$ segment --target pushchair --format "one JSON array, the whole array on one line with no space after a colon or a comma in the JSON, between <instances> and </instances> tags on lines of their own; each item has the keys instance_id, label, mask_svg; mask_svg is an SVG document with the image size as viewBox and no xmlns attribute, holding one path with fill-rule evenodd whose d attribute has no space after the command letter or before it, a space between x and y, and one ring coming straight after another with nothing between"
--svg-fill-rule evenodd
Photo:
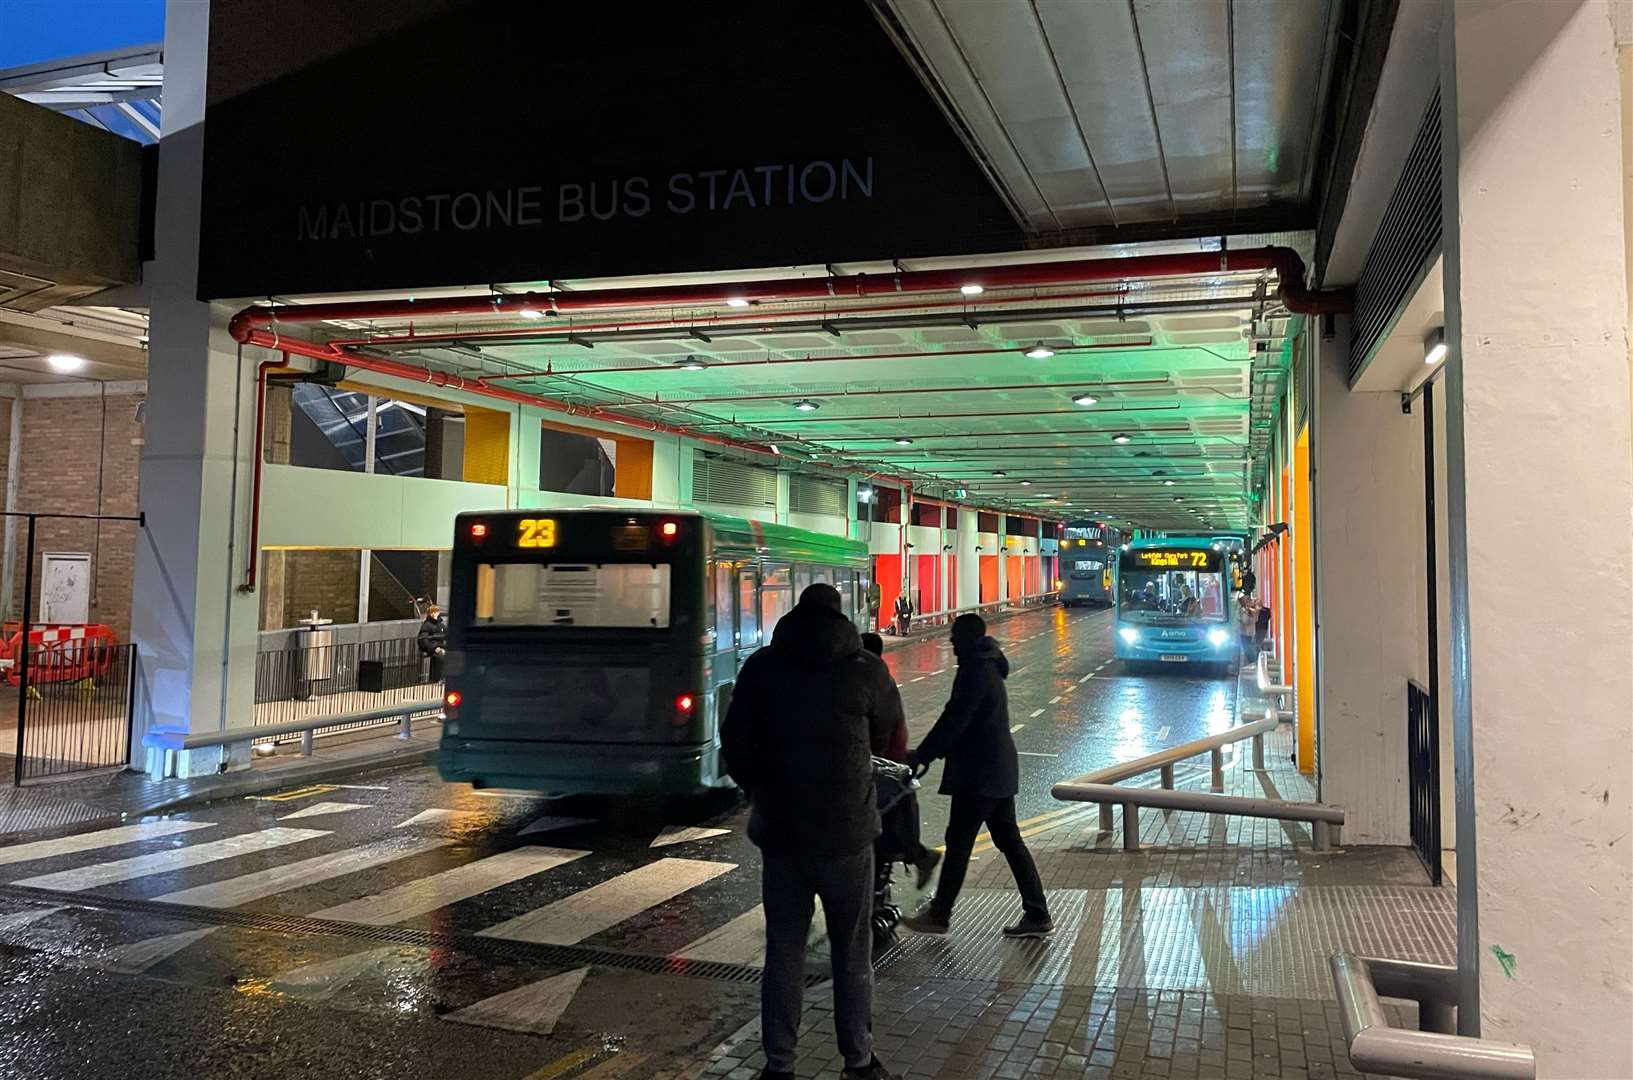
<instances>
[{"instance_id":1,"label":"pushchair","mask_svg":"<svg viewBox=\"0 0 1633 1080\"><path fill-rule=\"evenodd\" d=\"M909 853L903 850L896 832L889 826L892 811L909 812L917 822L916 790L919 784L908 766L875 756L873 766L877 806L885 827L875 845L875 875L873 899L872 932L873 955L876 960L898 943L896 928L902 919L900 908L892 902L892 876L896 863L907 861Z\"/></svg>"}]
</instances>

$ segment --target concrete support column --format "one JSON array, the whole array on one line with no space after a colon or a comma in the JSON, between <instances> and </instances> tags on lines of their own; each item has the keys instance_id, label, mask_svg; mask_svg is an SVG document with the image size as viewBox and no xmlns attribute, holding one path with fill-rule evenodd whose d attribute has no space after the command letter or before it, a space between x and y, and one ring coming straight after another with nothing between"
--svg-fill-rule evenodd
<instances>
[{"instance_id":1,"label":"concrete support column","mask_svg":"<svg viewBox=\"0 0 1633 1080\"><path fill-rule=\"evenodd\" d=\"M237 590L244 577L256 362L270 355L257 350L240 351L225 330L232 308L196 300L209 5L172 2L167 8L165 54L172 83L166 94L155 228L158 257L146 274L151 293L151 351L140 486L147 524L137 541L132 631L139 652L136 739L151 729L207 731L251 722L258 597ZM219 749L147 757L150 774L198 775L247 764L247 760L224 761Z\"/></svg>"},{"instance_id":2,"label":"concrete support column","mask_svg":"<svg viewBox=\"0 0 1633 1080\"><path fill-rule=\"evenodd\" d=\"M997 595L995 599L1000 602L1008 599L1009 550L1007 539L1007 515L999 514L997 518L996 536L997 540Z\"/></svg>"},{"instance_id":3,"label":"concrete support column","mask_svg":"<svg viewBox=\"0 0 1633 1080\"><path fill-rule=\"evenodd\" d=\"M974 510L961 507L956 510L958 516L955 540L957 585L953 607L969 607L978 603L979 595L980 554L976 549L978 545L978 513Z\"/></svg>"},{"instance_id":4,"label":"concrete support column","mask_svg":"<svg viewBox=\"0 0 1633 1080\"><path fill-rule=\"evenodd\" d=\"M1633 493L1620 95L1611 4L1602 1L1477 3L1447 1L1441 41L1448 423L1448 553L1452 634L1450 692L1458 788L1457 857L1462 1031L1534 1045L1544 1077L1633 1077L1633 838L1629 838L1633 749ZM1549 542L1541 575L1513 571L1516 521L1539 525Z\"/></svg>"}]
</instances>

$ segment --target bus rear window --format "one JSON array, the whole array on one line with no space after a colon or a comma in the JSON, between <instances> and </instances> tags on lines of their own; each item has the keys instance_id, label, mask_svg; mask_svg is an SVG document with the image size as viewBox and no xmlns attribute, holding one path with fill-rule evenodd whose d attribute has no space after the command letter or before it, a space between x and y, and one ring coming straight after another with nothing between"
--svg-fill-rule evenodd
<instances>
[{"instance_id":1,"label":"bus rear window","mask_svg":"<svg viewBox=\"0 0 1633 1080\"><path fill-rule=\"evenodd\" d=\"M528 563L479 564L474 626L626 628L667 628L670 623L671 565L638 563Z\"/></svg>"}]
</instances>

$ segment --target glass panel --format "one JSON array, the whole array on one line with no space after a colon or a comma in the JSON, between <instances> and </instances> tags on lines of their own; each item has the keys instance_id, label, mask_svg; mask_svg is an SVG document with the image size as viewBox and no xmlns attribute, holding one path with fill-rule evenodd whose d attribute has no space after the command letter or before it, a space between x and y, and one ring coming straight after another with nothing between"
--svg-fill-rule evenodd
<instances>
[{"instance_id":1,"label":"glass panel","mask_svg":"<svg viewBox=\"0 0 1633 1080\"><path fill-rule=\"evenodd\" d=\"M766 568L762 576L760 595L760 621L761 631L766 640L770 639L778 620L792 608L794 602L791 570L787 567Z\"/></svg>"},{"instance_id":2,"label":"glass panel","mask_svg":"<svg viewBox=\"0 0 1633 1080\"><path fill-rule=\"evenodd\" d=\"M716 643L716 649L731 649L735 643L735 620L733 586L734 568L727 562L715 565L714 576L714 596Z\"/></svg>"},{"instance_id":3,"label":"glass panel","mask_svg":"<svg viewBox=\"0 0 1633 1080\"><path fill-rule=\"evenodd\" d=\"M668 628L670 620L671 568L669 564L575 564L505 563L479 565L478 595L475 624L503 626L561 626L611 628Z\"/></svg>"},{"instance_id":4,"label":"glass panel","mask_svg":"<svg viewBox=\"0 0 1633 1080\"><path fill-rule=\"evenodd\" d=\"M1173 625L1191 621L1218 622L1224 619L1223 582L1219 573L1199 573L1195 571L1131 571L1125 569L1120 575L1119 617L1127 621Z\"/></svg>"},{"instance_id":5,"label":"glass panel","mask_svg":"<svg viewBox=\"0 0 1633 1080\"><path fill-rule=\"evenodd\" d=\"M794 589L796 597L803 594L805 589L813 582L813 568L806 566L799 566L794 569ZM814 580L824 580L820 575Z\"/></svg>"},{"instance_id":6,"label":"glass panel","mask_svg":"<svg viewBox=\"0 0 1633 1080\"><path fill-rule=\"evenodd\" d=\"M760 632L758 620L757 585L757 574L755 569L751 567L740 568L738 579L738 628L737 643L739 647L750 648L758 646L760 639Z\"/></svg>"},{"instance_id":7,"label":"glass panel","mask_svg":"<svg viewBox=\"0 0 1633 1080\"><path fill-rule=\"evenodd\" d=\"M833 583L840 594L842 609L847 617L853 617L855 608L855 585L853 572L848 570L833 571Z\"/></svg>"}]
</instances>

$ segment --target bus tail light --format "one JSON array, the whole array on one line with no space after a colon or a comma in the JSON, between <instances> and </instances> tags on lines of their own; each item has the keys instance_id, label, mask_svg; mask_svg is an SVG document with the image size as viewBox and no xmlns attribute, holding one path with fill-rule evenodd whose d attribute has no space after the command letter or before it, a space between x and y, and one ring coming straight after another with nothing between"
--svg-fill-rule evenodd
<instances>
[{"instance_id":1,"label":"bus tail light","mask_svg":"<svg viewBox=\"0 0 1633 1080\"><path fill-rule=\"evenodd\" d=\"M472 541L479 542L486 538L488 534L488 525L484 522L475 522L470 525L469 530L469 535Z\"/></svg>"},{"instance_id":2,"label":"bus tail light","mask_svg":"<svg viewBox=\"0 0 1633 1080\"><path fill-rule=\"evenodd\" d=\"M455 714L463 700L463 695L457 690L450 690L445 693L444 701L446 714Z\"/></svg>"},{"instance_id":3,"label":"bus tail light","mask_svg":"<svg viewBox=\"0 0 1633 1080\"><path fill-rule=\"evenodd\" d=\"M665 521L660 526L660 534L666 540L674 539L678 535L679 527L677 522L671 521Z\"/></svg>"},{"instance_id":4,"label":"bus tail light","mask_svg":"<svg viewBox=\"0 0 1633 1080\"><path fill-rule=\"evenodd\" d=\"M677 696L675 700L675 710L674 722L677 727L690 721L696 706L696 701L694 695L689 693L684 693Z\"/></svg>"}]
</instances>

